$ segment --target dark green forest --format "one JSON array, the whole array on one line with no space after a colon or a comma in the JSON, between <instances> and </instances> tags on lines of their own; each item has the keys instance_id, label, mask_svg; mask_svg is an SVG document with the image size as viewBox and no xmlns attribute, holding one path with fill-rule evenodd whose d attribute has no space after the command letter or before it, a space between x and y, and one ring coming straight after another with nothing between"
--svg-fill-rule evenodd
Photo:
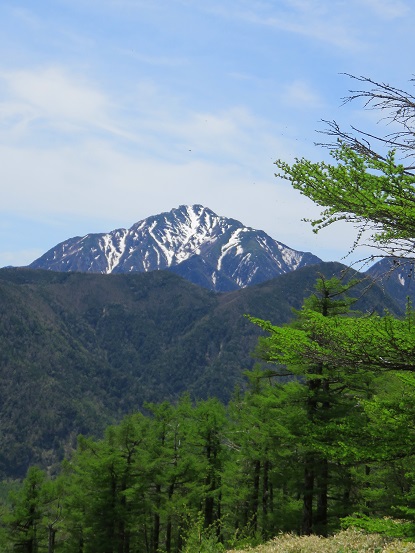
<instances>
[{"instance_id":1,"label":"dark green forest","mask_svg":"<svg viewBox=\"0 0 415 553\"><path fill-rule=\"evenodd\" d=\"M214 294L167 272L130 275L91 275L75 273L68 274L22 269L0 269L0 431L2 439L0 454L0 478L23 478L29 466L36 464L53 474L64 456L75 447L78 434L101 437L107 425L117 423L126 415L141 411L146 402L176 401L186 391L193 400L216 397L227 404L236 386L246 387L245 370L253 367L255 360L252 355L261 329L244 317L245 313L281 324L292 319L292 308L300 309L304 298L310 294L319 273L327 276L340 275L345 267L339 264L329 263L309 267L250 288L226 294ZM375 285L365 294L368 284L365 280L354 292L360 298L358 304L363 311L382 310L385 304L396 314L401 309Z\"/></svg>"}]
</instances>

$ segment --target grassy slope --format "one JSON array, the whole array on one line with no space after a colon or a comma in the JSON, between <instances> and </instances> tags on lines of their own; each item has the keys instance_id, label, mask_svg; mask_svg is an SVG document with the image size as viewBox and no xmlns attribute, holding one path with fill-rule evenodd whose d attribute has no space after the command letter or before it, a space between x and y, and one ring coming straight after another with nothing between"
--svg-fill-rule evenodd
<instances>
[{"instance_id":1,"label":"grassy slope","mask_svg":"<svg viewBox=\"0 0 415 553\"><path fill-rule=\"evenodd\" d=\"M316 536L307 536L301 537L288 534L284 534L265 544L248 550L232 550L227 553L240 553L248 551L252 553L410 553L415 552L415 543L406 543L400 540L386 538L378 534L367 534L351 529L341 532L329 538L323 538Z\"/></svg>"}]
</instances>

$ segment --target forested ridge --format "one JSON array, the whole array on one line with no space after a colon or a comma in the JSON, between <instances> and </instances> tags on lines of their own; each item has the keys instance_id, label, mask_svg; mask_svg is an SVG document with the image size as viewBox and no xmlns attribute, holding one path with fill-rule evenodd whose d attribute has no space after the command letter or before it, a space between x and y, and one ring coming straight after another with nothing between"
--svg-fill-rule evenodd
<instances>
[{"instance_id":1,"label":"forested ridge","mask_svg":"<svg viewBox=\"0 0 415 553\"><path fill-rule=\"evenodd\" d=\"M0 314L0 428L3 446L0 452L0 469L3 477L23 478L29 465L36 464L52 472L65 453L75 446L78 434L102 436L106 426L121 420L124 415L141 410L145 402L175 401L186 391L194 399L216 397L227 403L236 386L246 386L244 370L252 368L255 361L251 354L261 330L244 317L245 312L281 324L292 319L292 308L300 308L305 296L310 293L319 272L326 275L341 274L345 266L329 263L306 268L254 287L226 294L215 294L192 284L172 274L160 271L141 275L103 275L69 274L21 269L0 270L1 309ZM368 294L362 294L367 285L363 282L357 295L363 295L359 304L364 311L381 310L385 304L396 313L399 308L375 285Z\"/></svg>"}]
</instances>

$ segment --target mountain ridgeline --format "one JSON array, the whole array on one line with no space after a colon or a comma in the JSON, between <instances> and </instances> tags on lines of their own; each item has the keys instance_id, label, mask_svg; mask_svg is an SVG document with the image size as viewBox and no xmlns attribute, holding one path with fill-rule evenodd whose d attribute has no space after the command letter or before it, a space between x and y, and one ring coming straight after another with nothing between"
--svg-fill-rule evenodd
<instances>
[{"instance_id":1,"label":"mountain ridgeline","mask_svg":"<svg viewBox=\"0 0 415 553\"><path fill-rule=\"evenodd\" d=\"M109 274L144 272L167 269L200 286L216 291L229 291L260 283L304 266L319 263L320 259L313 254L296 251L273 239L264 232L247 227L233 219L218 216L211 210L200 205L187 206L183 205L178 208L140 221L128 229L118 229L108 233L94 234L69 239L59 244L31 263L30 268L66 272L70 271Z\"/></svg>"}]
</instances>

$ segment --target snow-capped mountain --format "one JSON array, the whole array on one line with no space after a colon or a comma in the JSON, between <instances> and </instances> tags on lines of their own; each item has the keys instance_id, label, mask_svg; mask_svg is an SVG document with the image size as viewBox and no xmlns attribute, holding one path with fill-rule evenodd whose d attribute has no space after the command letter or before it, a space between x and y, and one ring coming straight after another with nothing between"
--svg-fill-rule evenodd
<instances>
[{"instance_id":1,"label":"snow-capped mountain","mask_svg":"<svg viewBox=\"0 0 415 553\"><path fill-rule=\"evenodd\" d=\"M312 254L296 251L273 239L264 232L247 227L238 221L217 215L211 210L200 205L182 206L170 211L146 218L127 229L118 229L108 233L88 235L69 239L57 245L31 264L29 268L37 268L63 272L72 271L98 273L118 273L141 272L168 269L199 285L218 291L232 290L256 284L307 265L319 263L320 259Z\"/></svg>"}]
</instances>

